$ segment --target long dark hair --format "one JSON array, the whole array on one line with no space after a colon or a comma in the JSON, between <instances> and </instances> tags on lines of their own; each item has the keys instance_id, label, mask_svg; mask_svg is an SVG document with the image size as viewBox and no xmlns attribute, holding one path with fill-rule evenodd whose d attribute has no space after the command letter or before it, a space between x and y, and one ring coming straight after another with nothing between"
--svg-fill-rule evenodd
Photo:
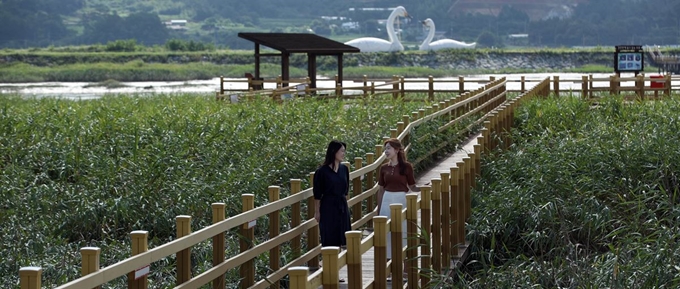
<instances>
[{"instance_id":1,"label":"long dark hair","mask_svg":"<svg viewBox=\"0 0 680 289\"><path fill-rule=\"evenodd\" d=\"M406 159L406 154L403 148L402 144L399 139L393 138L389 138L391 139L387 139L384 143L385 147L388 143L393 149L397 150L397 156L399 167L399 171L400 175L405 175L406 169L406 165L404 164L408 163Z\"/></svg>"},{"instance_id":2,"label":"long dark hair","mask_svg":"<svg viewBox=\"0 0 680 289\"><path fill-rule=\"evenodd\" d=\"M332 168L335 169L335 155L343 146L346 150L347 147L345 143L337 140L332 140L328 145L324 161L321 166L331 165Z\"/></svg>"}]
</instances>

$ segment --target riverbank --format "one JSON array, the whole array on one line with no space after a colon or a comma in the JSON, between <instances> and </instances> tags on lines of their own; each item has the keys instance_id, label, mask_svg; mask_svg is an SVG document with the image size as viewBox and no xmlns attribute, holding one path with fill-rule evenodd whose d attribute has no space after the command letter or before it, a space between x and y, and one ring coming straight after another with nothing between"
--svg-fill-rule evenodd
<instances>
[{"instance_id":1,"label":"riverbank","mask_svg":"<svg viewBox=\"0 0 680 289\"><path fill-rule=\"evenodd\" d=\"M0 83L53 82L100 82L113 80L120 81L173 81L206 80L220 76L236 78L254 70L254 58L251 51L226 51L178 53L162 52L61 52L39 51L0 51ZM409 51L393 53L368 53L348 54L344 56L344 77L355 78L365 75L376 78L400 75L407 77L449 77L474 74L509 73L569 72L580 73L605 73L613 71L613 51L601 50L567 51L561 50L513 51L486 49L473 50L453 50L433 52ZM293 54L290 60L290 77L304 77L307 73L307 55ZM321 56L316 60L320 76L333 77L337 70L337 59L333 56ZM280 74L280 59L276 57L263 57L261 75L267 78L273 78ZM654 67L647 67L653 72Z\"/></svg>"}]
</instances>

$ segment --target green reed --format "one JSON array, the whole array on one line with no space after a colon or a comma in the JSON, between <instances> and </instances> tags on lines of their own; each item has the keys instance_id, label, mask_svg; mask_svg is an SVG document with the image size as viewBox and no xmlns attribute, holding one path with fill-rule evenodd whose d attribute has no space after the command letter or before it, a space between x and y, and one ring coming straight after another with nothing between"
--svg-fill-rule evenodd
<instances>
[{"instance_id":1,"label":"green reed","mask_svg":"<svg viewBox=\"0 0 680 289\"><path fill-rule=\"evenodd\" d=\"M191 214L194 231L211 223L211 202L226 202L228 217L241 212L241 194L255 193L257 206L266 203L268 185L282 186L282 196L287 195L290 178L303 179L303 188L307 187L307 177L322 161L327 143L335 138L348 142L348 161L371 153L402 117L427 105L422 102L406 102L391 99L358 103L336 100L303 100L285 101L281 104L265 101L231 104L215 101L213 96L182 94L147 96L106 96L98 100L76 101L49 98L29 99L5 95L0 97L0 194L3 201L0 207L0 252L6 259L0 265L1 287L8 288L16 284L19 266L40 266L44 268L43 283L48 288L79 277L79 248L89 246L102 247L102 266L110 265L129 256L129 233L134 230L148 230L150 248L171 241L175 234L175 216ZM162 287L172 284L174 256L152 264L151 284ZM209 241L191 249L200 262L209 262L211 251ZM230 238L226 249L232 256L238 252L237 238ZM267 228L262 220L256 227L256 236L266 236ZM210 264L199 263L195 273L209 268ZM258 271L266 272L265 261L258 261ZM123 277L113 283L121 285Z\"/></svg>"},{"instance_id":2,"label":"green reed","mask_svg":"<svg viewBox=\"0 0 680 289\"><path fill-rule=\"evenodd\" d=\"M680 215L678 208L680 181L679 119L680 99L677 95L664 100L653 102L627 102L619 97L606 97L595 107L574 97L551 98L527 102L515 115L514 144L509 151L486 156L482 170L483 174L473 195L473 215L468 226L468 239L471 243L471 258L455 277L457 287L488 288L530 287L553 288L674 288L680 284L680 272L677 268L680 252L678 222Z\"/></svg>"}]
</instances>

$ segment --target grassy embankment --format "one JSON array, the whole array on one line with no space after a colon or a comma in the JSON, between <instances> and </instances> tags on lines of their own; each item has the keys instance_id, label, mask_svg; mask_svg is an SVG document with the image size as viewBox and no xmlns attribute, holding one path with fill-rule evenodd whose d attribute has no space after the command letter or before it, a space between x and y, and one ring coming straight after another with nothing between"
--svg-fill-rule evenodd
<instances>
[{"instance_id":1,"label":"grassy embankment","mask_svg":"<svg viewBox=\"0 0 680 289\"><path fill-rule=\"evenodd\" d=\"M328 140L335 138L348 142L347 160L353 163L354 157L363 157L374 149L404 115L422 108L426 104L387 99L348 106L346 101L295 100L278 104L268 101L247 102L235 105L217 102L211 97L192 95L160 95L145 97L116 96L87 101L73 101L54 99L28 99L0 95L0 164L3 176L0 180L0 253L4 261L0 263L0 288L14 288L20 266L39 266L43 268L43 286L51 287L79 277L80 247L93 246L102 248L101 266L109 265L130 256L129 233L134 230L148 230L151 248L174 239L176 215L192 215L192 228L196 230L211 224L211 202L226 202L228 217L241 213L241 194L255 194L257 206L267 203L267 186L274 185L282 186L282 197L287 196L290 178L301 178L306 189L308 176L322 160ZM156 288L165 288L174 285L174 256L152 264L149 284ZM211 246L208 241L192 248L196 275L211 267ZM415 132L429 137L427 142L415 147L409 157L415 159L431 149L428 145L438 137L433 132L438 126L429 125ZM257 243L267 236L267 221L264 217L256 226ZM238 239L235 234L227 240L227 256L238 254ZM258 279L268 272L265 256L256 261ZM237 283L238 271L229 273L229 284ZM124 287L122 278L114 281L113 287ZM288 214L282 214L282 222L287 223Z\"/></svg>"},{"instance_id":2,"label":"grassy embankment","mask_svg":"<svg viewBox=\"0 0 680 289\"><path fill-rule=\"evenodd\" d=\"M76 81L88 82L121 81L177 81L203 79L209 79L220 76L241 78L247 72L254 72L252 53L247 51L221 51L177 53L165 51L158 47L147 47L145 51L127 52L91 52L92 48L84 47L66 47L60 48L21 50L0 50L0 58L11 59L4 64L0 64L0 82L9 83L25 82ZM357 66L346 60L344 71L345 77L356 78L367 75L373 78L382 78L400 75L407 77L425 77L429 75L440 77L487 73L521 73L554 72L550 69L528 69L508 67L496 70L488 69L438 69L423 67L387 66L393 56L386 53L384 57L378 57L378 64L373 66ZM528 53L547 54L572 53L578 50L556 49L511 49L503 50L479 49L472 51L452 51L436 53L447 53L453 58L474 59L476 54L499 53ZM306 77L307 70L299 67L306 67L306 58L298 55L292 55L291 77ZM587 65L559 71L586 73L611 72L612 68L605 65ZM333 76L336 72L333 57L322 57L319 61L319 74ZM280 67L277 61L271 63L263 63L261 74L265 77L274 77L280 74ZM404 51L408 55L427 54L420 51ZM601 53L605 48L588 50ZM265 62L277 59L265 58ZM647 70L654 71L653 67L648 66Z\"/></svg>"},{"instance_id":3,"label":"grassy embankment","mask_svg":"<svg viewBox=\"0 0 680 289\"><path fill-rule=\"evenodd\" d=\"M562 288L676 288L680 283L680 271L677 265L680 258L679 202L680 138L679 98L676 94L673 98L657 102L625 103L619 98L606 99L596 108L575 98L537 100L526 104L516 114L515 144L509 151L486 158L481 179L473 196L473 213L468 229L468 239L472 244L471 259L453 282L465 288L498 288L521 287Z\"/></svg>"}]
</instances>

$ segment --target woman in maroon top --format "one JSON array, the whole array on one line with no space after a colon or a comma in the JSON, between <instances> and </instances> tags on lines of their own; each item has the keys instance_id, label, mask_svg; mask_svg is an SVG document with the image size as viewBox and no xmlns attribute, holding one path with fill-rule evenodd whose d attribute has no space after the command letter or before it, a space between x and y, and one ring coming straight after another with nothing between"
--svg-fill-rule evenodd
<instances>
[{"instance_id":1,"label":"woman in maroon top","mask_svg":"<svg viewBox=\"0 0 680 289\"><path fill-rule=\"evenodd\" d=\"M406 206L406 194L410 191L419 192L420 190L415 184L414 172L411 163L407 162L402 144L398 139L392 138L384 142L384 152L388 162L382 165L379 172L378 182L379 186L377 197L378 201L377 211L379 216L386 216L391 219L390 204L402 204L404 209ZM391 234L387 234L387 258L391 260ZM406 245L406 221L402 221L402 244Z\"/></svg>"}]
</instances>

